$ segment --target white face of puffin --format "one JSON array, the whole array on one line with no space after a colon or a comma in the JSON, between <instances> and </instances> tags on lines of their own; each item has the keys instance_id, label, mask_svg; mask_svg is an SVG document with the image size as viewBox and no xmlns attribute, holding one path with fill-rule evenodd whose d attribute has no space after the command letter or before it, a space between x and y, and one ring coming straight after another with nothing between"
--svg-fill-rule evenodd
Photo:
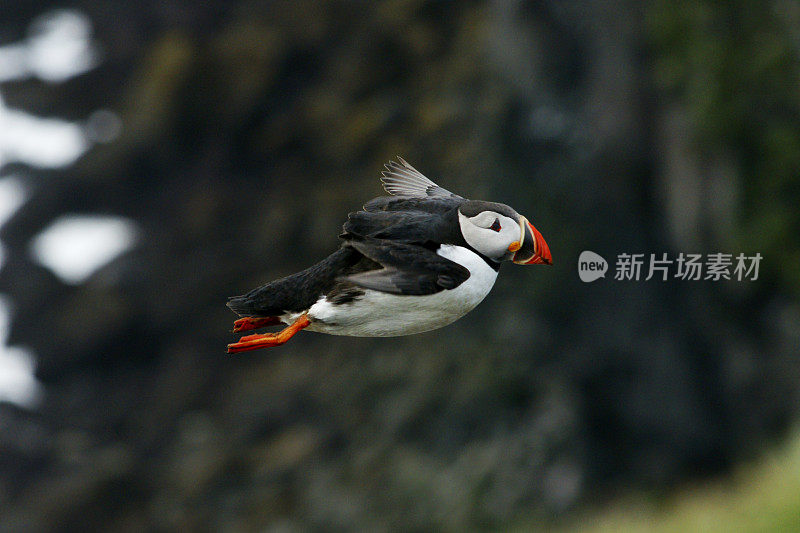
<instances>
[{"instance_id":1,"label":"white face of puffin","mask_svg":"<svg viewBox=\"0 0 800 533\"><path fill-rule=\"evenodd\" d=\"M518 264L553 264L549 248L540 233L528 220L506 205L497 203L478 201L466 201L459 209L458 213L461 232L465 240L472 248L488 258L498 262L510 260Z\"/></svg>"},{"instance_id":2,"label":"white face of puffin","mask_svg":"<svg viewBox=\"0 0 800 533\"><path fill-rule=\"evenodd\" d=\"M499 213L489 210L481 212L469 218L459 211L459 219L462 235L468 244L483 255L498 262L511 258L517 249L520 242L522 232L519 221Z\"/></svg>"}]
</instances>

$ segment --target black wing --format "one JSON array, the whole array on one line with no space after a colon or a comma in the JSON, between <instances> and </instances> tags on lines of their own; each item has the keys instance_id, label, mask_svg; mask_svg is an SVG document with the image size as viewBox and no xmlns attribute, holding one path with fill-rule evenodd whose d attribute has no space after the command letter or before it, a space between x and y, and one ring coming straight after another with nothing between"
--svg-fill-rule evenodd
<instances>
[{"instance_id":1,"label":"black wing","mask_svg":"<svg viewBox=\"0 0 800 533\"><path fill-rule=\"evenodd\" d=\"M345 246L352 247L369 259L381 265L382 269L368 271L347 276L342 279L361 287L398 295L427 295L436 293L446 289L453 289L469 278L470 273L468 269L450 260L440 256L433 251L418 245L379 239L368 238L364 239L351 239Z\"/></svg>"},{"instance_id":2,"label":"black wing","mask_svg":"<svg viewBox=\"0 0 800 533\"><path fill-rule=\"evenodd\" d=\"M341 237L346 240L357 238L387 239L399 242L412 243L435 248L444 243L461 244L462 239L459 227L457 208L466 200L460 199L402 199L387 197L379 197L368 202L362 211L350 213L347 221L344 225Z\"/></svg>"},{"instance_id":3,"label":"black wing","mask_svg":"<svg viewBox=\"0 0 800 533\"><path fill-rule=\"evenodd\" d=\"M426 295L457 287L470 276L470 270L435 253L441 244L458 244L463 246L458 219L458 208L465 200L459 196L421 198L401 197L381 197L373 199L364 206L364 210L349 214L341 236L346 242L343 246L353 248L365 257L384 267L379 269L371 269L339 278L361 287L394 294L411 295Z\"/></svg>"}]
</instances>

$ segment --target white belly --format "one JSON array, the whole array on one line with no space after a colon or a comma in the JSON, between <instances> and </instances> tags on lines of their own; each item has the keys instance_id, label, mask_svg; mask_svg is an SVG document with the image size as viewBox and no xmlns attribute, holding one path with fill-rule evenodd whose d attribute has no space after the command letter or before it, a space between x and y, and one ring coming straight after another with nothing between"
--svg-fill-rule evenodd
<instances>
[{"instance_id":1,"label":"white belly","mask_svg":"<svg viewBox=\"0 0 800 533\"><path fill-rule=\"evenodd\" d=\"M472 273L467 280L454 289L423 296L410 296L394 295L367 289L362 297L350 303L334 305L322 298L309 309L308 314L312 324L306 329L330 334L367 337L378 337L408 335L440 328L453 322L477 306L490 291L497 277L497 271L488 266L482 258L468 249L453 245L442 245L437 253L466 267ZM285 317L290 321L296 317Z\"/></svg>"}]
</instances>

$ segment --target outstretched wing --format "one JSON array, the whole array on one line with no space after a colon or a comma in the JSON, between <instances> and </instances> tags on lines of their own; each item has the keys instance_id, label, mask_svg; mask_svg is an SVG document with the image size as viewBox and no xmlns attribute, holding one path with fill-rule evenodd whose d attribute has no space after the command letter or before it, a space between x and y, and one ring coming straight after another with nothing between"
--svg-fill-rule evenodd
<instances>
[{"instance_id":1,"label":"outstretched wing","mask_svg":"<svg viewBox=\"0 0 800 533\"><path fill-rule=\"evenodd\" d=\"M346 245L352 247L369 259L380 264L383 268L355 274L341 278L361 287L398 295L427 295L436 293L446 289L453 289L469 278L470 273L468 269L421 246L385 240L368 238L349 240Z\"/></svg>"},{"instance_id":2,"label":"outstretched wing","mask_svg":"<svg viewBox=\"0 0 800 533\"><path fill-rule=\"evenodd\" d=\"M398 196L423 198L434 197L440 197L463 198L439 186L418 171L402 158L398 156L399 162L391 161L385 165L386 170L382 172L381 180L385 189L389 194Z\"/></svg>"}]
</instances>

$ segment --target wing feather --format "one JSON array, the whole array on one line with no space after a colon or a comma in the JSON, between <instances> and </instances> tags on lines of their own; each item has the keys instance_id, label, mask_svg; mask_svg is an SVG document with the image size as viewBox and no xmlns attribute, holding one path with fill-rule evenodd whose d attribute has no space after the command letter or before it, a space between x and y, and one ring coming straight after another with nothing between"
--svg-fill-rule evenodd
<instances>
[{"instance_id":1,"label":"wing feather","mask_svg":"<svg viewBox=\"0 0 800 533\"><path fill-rule=\"evenodd\" d=\"M402 158L398 156L399 162L391 161L385 165L386 169L382 173L381 180L385 189L389 194L397 196L425 198L432 197L450 197L461 198L461 197L439 186L417 170Z\"/></svg>"},{"instance_id":2,"label":"wing feather","mask_svg":"<svg viewBox=\"0 0 800 533\"><path fill-rule=\"evenodd\" d=\"M352 247L369 259L382 265L382 269L373 270L344 277L343 279L361 287L398 295L427 295L454 288L469 278L470 273L468 269L421 246L385 240L368 238L366 239L349 241L347 245Z\"/></svg>"}]
</instances>

